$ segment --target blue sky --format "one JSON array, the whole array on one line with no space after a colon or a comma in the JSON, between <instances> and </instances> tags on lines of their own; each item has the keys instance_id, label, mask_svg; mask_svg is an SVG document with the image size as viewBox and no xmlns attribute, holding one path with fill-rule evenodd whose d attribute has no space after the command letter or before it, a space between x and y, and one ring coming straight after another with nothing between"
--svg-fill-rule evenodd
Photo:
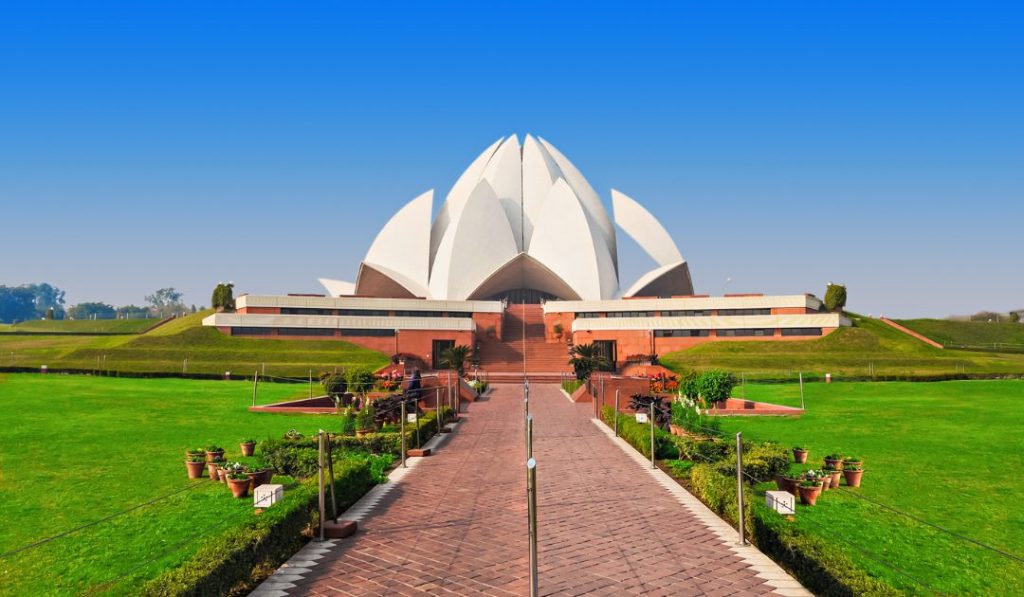
<instances>
[{"instance_id":1,"label":"blue sky","mask_svg":"<svg viewBox=\"0 0 1024 597\"><path fill-rule=\"evenodd\" d=\"M589 3L477 3L298 3L122 2L7 4L0 15L0 285L47 281L67 290L69 302L141 303L143 295L166 285L185 291L188 303L207 304L214 283L232 279L240 292L318 292L317 276L351 279L375 232L399 206L431 187L442 196L470 161L496 138L510 133L543 135L574 161L606 201L613 186L641 201L667 226L690 262L697 292L821 293L828 280L849 284L851 309L876 315L927 316L1024 307L1024 9L1011 3ZM628 242L621 258L624 284L645 269L644 257Z\"/></svg>"}]
</instances>

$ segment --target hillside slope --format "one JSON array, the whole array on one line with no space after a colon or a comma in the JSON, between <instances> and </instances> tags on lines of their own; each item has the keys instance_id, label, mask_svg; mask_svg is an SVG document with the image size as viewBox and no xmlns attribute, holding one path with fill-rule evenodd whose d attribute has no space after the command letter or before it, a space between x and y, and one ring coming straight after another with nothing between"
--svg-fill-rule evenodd
<instances>
[{"instance_id":1,"label":"hillside slope","mask_svg":"<svg viewBox=\"0 0 1024 597\"><path fill-rule=\"evenodd\" d=\"M932 319L909 319L896 322L945 346L958 347L965 347L976 350L1007 350L1024 351L1024 324L1007 322L1001 323L973 321L956 321Z\"/></svg>"}]
</instances>

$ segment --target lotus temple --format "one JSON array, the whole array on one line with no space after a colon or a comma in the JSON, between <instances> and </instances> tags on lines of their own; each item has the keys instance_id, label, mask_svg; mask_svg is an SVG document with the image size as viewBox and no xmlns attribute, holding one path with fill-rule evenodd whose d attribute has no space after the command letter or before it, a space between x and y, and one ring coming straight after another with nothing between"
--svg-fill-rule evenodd
<instances>
[{"instance_id":1,"label":"lotus temple","mask_svg":"<svg viewBox=\"0 0 1024 597\"><path fill-rule=\"evenodd\" d=\"M211 314L203 323L226 334L250 337L347 341L390 354L412 356L432 367L444 349L456 344L474 347L479 370L497 374L529 371L535 375L568 372L568 346L595 342L615 366L713 341L792 340L821 336L850 323L839 314L825 311L821 300L810 294L767 296L757 294L696 295L688 265L666 228L636 200L614 189L610 192L612 214L582 174L553 144L528 134L521 144L516 134L496 141L474 160L450 189L435 218L433 189L415 198L395 213L372 242L353 282L321 278L326 295L242 295L236 299L236 312ZM620 280L617 247L618 233L632 237L657 265L636 280Z\"/></svg>"}]
</instances>

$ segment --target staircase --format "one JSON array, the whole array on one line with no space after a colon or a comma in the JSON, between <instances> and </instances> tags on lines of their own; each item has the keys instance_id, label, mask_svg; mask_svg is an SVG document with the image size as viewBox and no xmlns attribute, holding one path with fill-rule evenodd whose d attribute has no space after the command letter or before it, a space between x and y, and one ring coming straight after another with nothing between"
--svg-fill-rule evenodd
<instances>
[{"instance_id":1,"label":"staircase","mask_svg":"<svg viewBox=\"0 0 1024 597\"><path fill-rule=\"evenodd\" d=\"M525 359L525 369L529 378L537 381L558 382L564 373L573 371L569 365L566 345L561 342L547 342L545 338L542 307L538 304L513 304L508 306L504 314L502 340L487 337L481 343L479 355L480 367L491 381L518 381L522 379Z\"/></svg>"}]
</instances>

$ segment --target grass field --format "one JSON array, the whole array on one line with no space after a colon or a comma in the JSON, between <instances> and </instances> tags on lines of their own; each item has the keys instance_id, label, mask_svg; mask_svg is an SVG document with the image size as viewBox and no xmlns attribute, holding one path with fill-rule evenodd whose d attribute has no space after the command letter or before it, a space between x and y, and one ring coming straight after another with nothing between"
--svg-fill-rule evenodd
<instances>
[{"instance_id":1,"label":"grass field","mask_svg":"<svg viewBox=\"0 0 1024 597\"><path fill-rule=\"evenodd\" d=\"M1024 324L1006 322L1002 323L969 321L955 321L931 319L898 320L898 323L943 345L962 346L988 350L1005 350L1012 349L1024 351Z\"/></svg>"},{"instance_id":2,"label":"grass field","mask_svg":"<svg viewBox=\"0 0 1024 597\"><path fill-rule=\"evenodd\" d=\"M111 319L107 320L34 320L22 322L5 329L0 328L0 331L17 332L77 333L100 334L139 334L159 323L160 319Z\"/></svg>"},{"instance_id":3,"label":"grass field","mask_svg":"<svg viewBox=\"0 0 1024 597\"><path fill-rule=\"evenodd\" d=\"M321 370L359 366L375 369L388 363L388 356L342 341L312 341L255 339L227 336L214 329L201 326L201 320L213 311L205 311L171 321L144 334L111 336L45 335L20 336L0 334L0 366L38 367L45 364L52 369L61 367L88 370L139 372L181 372L219 374L230 371L238 375L251 376L254 370L264 371L269 375L306 377L312 368L314 375Z\"/></svg>"},{"instance_id":4,"label":"grass field","mask_svg":"<svg viewBox=\"0 0 1024 597\"><path fill-rule=\"evenodd\" d=\"M807 413L800 418L740 417L722 419L725 430L759 440L778 440L787 446L800 445L810 449L809 467L821 468L823 456L833 451L862 456L866 472L861 489L824 492L815 508L799 508L795 524L843 546L858 563L908 592L958 594L1024 594L1024 565L856 497L860 495L1020 556L1024 556L1024 485L1019 478L1024 452L1024 381L958 381L935 383L818 383L806 385ZM799 385L749 385L733 394L799 407ZM875 561L863 550L902 570L898 572ZM931 591L906 575L931 584Z\"/></svg>"},{"instance_id":5,"label":"grass field","mask_svg":"<svg viewBox=\"0 0 1024 597\"><path fill-rule=\"evenodd\" d=\"M184 488L188 490L135 511L9 557L0 558L0 595L81 594L130 570L116 592L173 565L195 550L196 541L254 515L251 500L233 500L227 487L206 480L188 481L183 462L185 448L217 444L226 447L228 457L238 457L240 439L277 437L292 427L308 434L331 421L318 415L252 414L245 409L251 402L251 383L223 381L112 379L83 376L12 374L0 376L0 501L0 554ZM260 388L260 403L271 402L308 391L301 385L265 384Z\"/></svg>"},{"instance_id":6,"label":"grass field","mask_svg":"<svg viewBox=\"0 0 1024 597\"><path fill-rule=\"evenodd\" d=\"M941 349L930 346L876 320L854 316L855 327L840 329L822 338L814 340L785 342L771 341L708 342L687 350L663 355L660 362L675 370L721 368L750 376L795 377L797 372L821 374L828 372L836 376L870 377L872 373L881 376L917 376L928 375L1024 373L1024 354L985 353L972 351Z\"/></svg>"}]
</instances>

